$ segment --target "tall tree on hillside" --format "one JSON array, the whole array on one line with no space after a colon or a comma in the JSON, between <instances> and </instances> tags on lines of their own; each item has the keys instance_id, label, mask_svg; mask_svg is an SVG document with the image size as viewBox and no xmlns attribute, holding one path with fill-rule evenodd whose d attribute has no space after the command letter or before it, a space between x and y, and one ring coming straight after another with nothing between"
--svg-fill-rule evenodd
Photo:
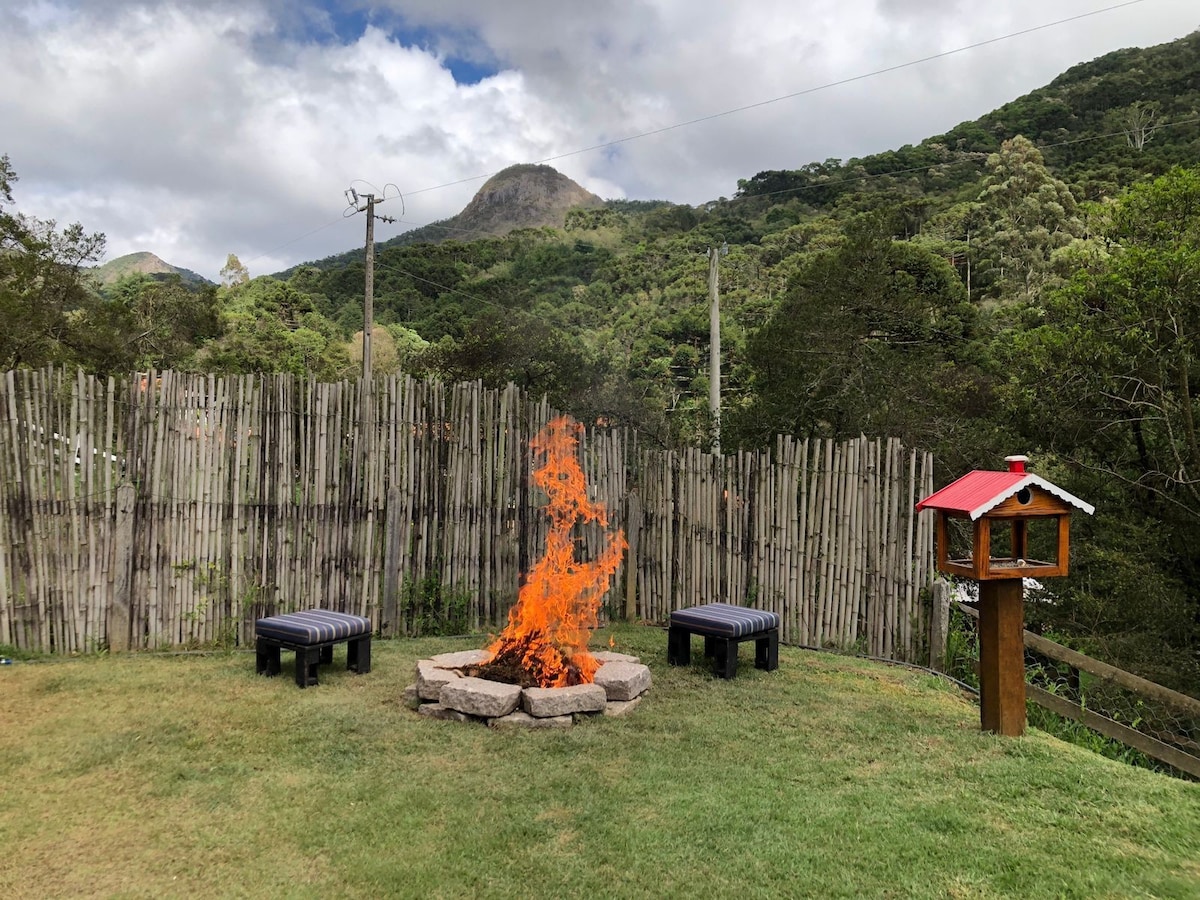
<instances>
[{"instance_id":1,"label":"tall tree on hillside","mask_svg":"<svg viewBox=\"0 0 1200 900\"><path fill-rule=\"evenodd\" d=\"M0 157L0 319L5 325L0 331L0 368L41 365L57 362L77 362L88 367L88 361L81 352L80 312L96 301L86 286L86 264L98 260L106 243L103 233L87 234L78 222L59 231L54 220L41 220L12 211L8 205L13 203L12 189L17 177L7 155Z\"/></svg>"},{"instance_id":2,"label":"tall tree on hillside","mask_svg":"<svg viewBox=\"0 0 1200 900\"><path fill-rule=\"evenodd\" d=\"M1054 415L1034 419L1040 431L1059 447L1089 453L1096 465L1189 515L1200 526L1200 360L1200 168L1178 169L1152 182L1134 187L1113 209L1104 230L1109 242L1110 255L1081 270L1065 288L1052 294L1042 313L1044 324L1030 332L1017 350L1029 363L1019 370L1032 417L1041 409L1055 409Z\"/></svg>"},{"instance_id":3,"label":"tall tree on hillside","mask_svg":"<svg viewBox=\"0 0 1200 900\"><path fill-rule=\"evenodd\" d=\"M267 372L289 372L301 375L311 373L324 378L336 378L346 371L348 363L346 346L339 338L336 326L317 311L310 297L298 291L287 283L263 276L236 287L220 289L220 336L204 346L197 358L197 364L204 369L234 373Z\"/></svg>"},{"instance_id":4,"label":"tall tree on hillside","mask_svg":"<svg viewBox=\"0 0 1200 900\"><path fill-rule=\"evenodd\" d=\"M985 223L980 235L981 275L991 282L993 295L1001 299L1031 299L1039 296L1052 278L1052 255L1082 235L1083 224L1078 214L1077 203L1068 186L1051 175L1039 150L1026 138L1018 136L1003 143L1000 151L989 156L984 186L978 198L984 209Z\"/></svg>"},{"instance_id":5,"label":"tall tree on hillside","mask_svg":"<svg viewBox=\"0 0 1200 900\"><path fill-rule=\"evenodd\" d=\"M122 336L119 351L127 361L119 367L124 371L167 368L190 369L192 357L200 346L220 333L216 307L216 286L208 285L191 289L177 276L164 280L142 275L132 275L121 279L103 291L105 302L97 306L89 319L101 337L105 334L104 323ZM104 352L102 347L96 347L96 353Z\"/></svg>"},{"instance_id":6,"label":"tall tree on hillside","mask_svg":"<svg viewBox=\"0 0 1200 900\"><path fill-rule=\"evenodd\" d=\"M221 284L225 287L236 287L244 284L249 281L250 277L248 269L235 254L229 253L226 262L220 272Z\"/></svg>"},{"instance_id":7,"label":"tall tree on hillside","mask_svg":"<svg viewBox=\"0 0 1200 900\"><path fill-rule=\"evenodd\" d=\"M1097 504L1097 517L1081 522L1069 579L1052 587L1058 600L1043 613L1050 625L1081 640L1081 648L1161 683L1195 692L1200 686L1200 509L1200 234L1200 168L1180 169L1130 190L1111 210L1100 227L1108 252L1088 260L1069 282L1023 313L1033 328L1014 331L997 342L997 358L1007 351L1009 418L1024 428L1027 449L1038 453L1044 471L1057 466L1053 479Z\"/></svg>"},{"instance_id":8,"label":"tall tree on hillside","mask_svg":"<svg viewBox=\"0 0 1200 900\"><path fill-rule=\"evenodd\" d=\"M904 437L914 445L929 446L952 430L960 416L958 399L968 388L967 375L959 360L976 316L959 279L945 259L913 243L891 240L891 228L877 215L854 222L842 246L811 255L793 277L777 313L749 341L747 352L752 400L727 414L726 431L731 441L760 446L776 432L843 438L863 433Z\"/></svg>"}]
</instances>

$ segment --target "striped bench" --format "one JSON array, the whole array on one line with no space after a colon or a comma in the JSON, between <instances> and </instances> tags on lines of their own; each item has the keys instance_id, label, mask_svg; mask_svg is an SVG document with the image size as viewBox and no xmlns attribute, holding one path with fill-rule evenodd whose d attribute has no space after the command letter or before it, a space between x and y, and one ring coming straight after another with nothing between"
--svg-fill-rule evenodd
<instances>
[{"instance_id":1,"label":"striped bench","mask_svg":"<svg viewBox=\"0 0 1200 900\"><path fill-rule=\"evenodd\" d=\"M347 641L347 669L363 674L369 673L371 666L371 622L366 618L332 611L317 609L262 618L256 621L256 657L257 673L272 676L280 674L280 650L295 651L295 681L300 688L318 684L318 665L332 663L334 644Z\"/></svg>"},{"instance_id":2,"label":"striped bench","mask_svg":"<svg viewBox=\"0 0 1200 900\"><path fill-rule=\"evenodd\" d=\"M743 641L752 640L756 641L755 668L772 671L778 668L778 632L780 620L777 614L721 603L711 603L686 609L673 611L670 616L668 643L668 662L672 665L689 665L692 634L701 635L705 637L705 658L713 658L716 674L725 679L732 679L736 676L738 644Z\"/></svg>"}]
</instances>

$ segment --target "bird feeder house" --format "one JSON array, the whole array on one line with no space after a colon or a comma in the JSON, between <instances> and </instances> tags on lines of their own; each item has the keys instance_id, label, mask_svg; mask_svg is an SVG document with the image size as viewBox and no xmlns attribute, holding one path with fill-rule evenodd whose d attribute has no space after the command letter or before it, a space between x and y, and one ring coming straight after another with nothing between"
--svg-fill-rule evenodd
<instances>
[{"instance_id":1,"label":"bird feeder house","mask_svg":"<svg viewBox=\"0 0 1200 900\"><path fill-rule=\"evenodd\" d=\"M1007 471L973 471L920 501L916 510L931 509L937 513L935 536L938 569L945 574L969 578L981 582L989 580L1065 576L1068 572L1070 514L1077 509L1092 515L1095 508L1038 476L1025 471L1026 456L1009 456ZM952 519L970 523L970 547L952 548ZM1038 554L1047 558L1041 559L1031 557L1030 533L1036 529L1050 538L1039 542Z\"/></svg>"},{"instance_id":2,"label":"bird feeder house","mask_svg":"<svg viewBox=\"0 0 1200 900\"><path fill-rule=\"evenodd\" d=\"M1027 577L1041 578L1067 575L1069 558L1069 518L1075 509L1092 515L1095 508L1042 478L1025 471L1026 456L1009 456L1007 471L973 471L917 503L916 510L932 509L937 515L935 534L938 571L979 581L979 659L981 729L1013 737L1023 733L1026 725L1024 661L1023 579ZM968 525L969 547L954 547L955 519Z\"/></svg>"}]
</instances>

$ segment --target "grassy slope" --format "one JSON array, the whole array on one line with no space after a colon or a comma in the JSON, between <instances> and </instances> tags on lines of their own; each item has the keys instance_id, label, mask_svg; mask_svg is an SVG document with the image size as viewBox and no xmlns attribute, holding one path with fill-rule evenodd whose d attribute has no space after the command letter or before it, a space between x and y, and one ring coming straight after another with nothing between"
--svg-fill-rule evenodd
<instances>
[{"instance_id":1,"label":"grassy slope","mask_svg":"<svg viewBox=\"0 0 1200 900\"><path fill-rule=\"evenodd\" d=\"M269 681L255 676L252 656L139 656L24 663L0 669L0 879L10 896L616 896L686 895L960 897L1183 897L1200 895L1200 786L1120 765L1035 732L1017 741L980 734L976 708L946 684L922 673L784 648L777 673L744 669L733 683L716 682L699 666L676 670L665 666L665 635L657 629L617 628L616 648L643 654L657 680L640 709L627 719L596 719L565 732L507 732L421 718L403 706L399 696L419 655L480 645L480 638L377 642L373 674L361 678L342 671L344 649L320 688L299 692L287 676Z\"/></svg>"}]
</instances>

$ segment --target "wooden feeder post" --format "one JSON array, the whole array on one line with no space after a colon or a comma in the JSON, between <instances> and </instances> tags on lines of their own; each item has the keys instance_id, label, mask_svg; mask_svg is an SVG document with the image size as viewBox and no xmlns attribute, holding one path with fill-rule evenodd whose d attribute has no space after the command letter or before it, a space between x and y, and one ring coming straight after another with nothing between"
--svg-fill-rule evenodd
<instances>
[{"instance_id":1,"label":"wooden feeder post","mask_svg":"<svg viewBox=\"0 0 1200 900\"><path fill-rule=\"evenodd\" d=\"M932 509L937 513L935 537L938 570L947 575L971 578L979 584L980 701L982 730L1019 737L1026 725L1023 619L1023 579L1062 576L1068 573L1070 513L1076 508L1092 515L1094 507L1025 470L1026 456L1009 456L1007 472L973 471L917 503L917 510ZM965 553L951 552L952 519L970 521L970 546ZM1046 559L1033 559L1030 553L1044 550ZM1031 531L1043 538L1041 545L1031 539Z\"/></svg>"},{"instance_id":2,"label":"wooden feeder post","mask_svg":"<svg viewBox=\"0 0 1200 900\"><path fill-rule=\"evenodd\" d=\"M980 581L979 590L980 701L982 730L1010 736L1018 736L1024 733L1026 722L1026 708L1023 627L1023 581L1019 578Z\"/></svg>"}]
</instances>

